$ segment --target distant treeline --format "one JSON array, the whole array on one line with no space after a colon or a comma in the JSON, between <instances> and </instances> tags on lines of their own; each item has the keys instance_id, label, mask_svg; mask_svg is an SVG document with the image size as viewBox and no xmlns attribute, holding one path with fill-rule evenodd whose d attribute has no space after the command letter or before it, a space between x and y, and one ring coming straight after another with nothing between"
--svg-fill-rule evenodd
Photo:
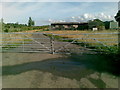
<instances>
[{"instance_id":1,"label":"distant treeline","mask_svg":"<svg viewBox=\"0 0 120 90\"><path fill-rule=\"evenodd\" d=\"M17 32L31 30L35 30L42 29L46 29L50 26L49 25L39 26L27 26L27 24L23 24L13 23L6 23L8 24L3 23L2 26L2 31L5 32Z\"/></svg>"},{"instance_id":2,"label":"distant treeline","mask_svg":"<svg viewBox=\"0 0 120 90\"><path fill-rule=\"evenodd\" d=\"M2 32L17 32L24 31L33 30L44 29L48 29L49 25L39 26L35 26L35 21L31 19L33 18L29 17L28 22L28 24L19 24L18 22L14 23L4 23L4 19L2 17L0 21L0 26L2 26Z\"/></svg>"}]
</instances>

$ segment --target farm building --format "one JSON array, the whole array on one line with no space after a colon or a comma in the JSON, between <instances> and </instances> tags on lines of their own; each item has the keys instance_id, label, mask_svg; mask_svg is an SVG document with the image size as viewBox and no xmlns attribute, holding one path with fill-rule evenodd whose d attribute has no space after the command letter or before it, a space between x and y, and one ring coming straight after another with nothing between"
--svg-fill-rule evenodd
<instances>
[{"instance_id":1,"label":"farm building","mask_svg":"<svg viewBox=\"0 0 120 90\"><path fill-rule=\"evenodd\" d=\"M118 22L110 21L106 21L104 22L105 28L106 29L118 29L119 27L119 23Z\"/></svg>"},{"instance_id":2,"label":"farm building","mask_svg":"<svg viewBox=\"0 0 120 90\"><path fill-rule=\"evenodd\" d=\"M85 30L89 28L88 25L88 23L84 23L74 22L61 22L57 23L51 23L50 29L53 30Z\"/></svg>"},{"instance_id":3,"label":"farm building","mask_svg":"<svg viewBox=\"0 0 120 90\"><path fill-rule=\"evenodd\" d=\"M117 29L118 27L118 22L110 22L110 29Z\"/></svg>"}]
</instances>

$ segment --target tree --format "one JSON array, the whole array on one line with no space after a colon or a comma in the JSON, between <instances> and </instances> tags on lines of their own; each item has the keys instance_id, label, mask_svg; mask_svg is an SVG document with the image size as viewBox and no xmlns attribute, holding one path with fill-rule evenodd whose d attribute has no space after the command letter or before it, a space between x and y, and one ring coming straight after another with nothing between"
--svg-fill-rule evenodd
<instances>
[{"instance_id":1,"label":"tree","mask_svg":"<svg viewBox=\"0 0 120 90\"><path fill-rule=\"evenodd\" d=\"M97 27L99 30L103 30L105 25L104 26L104 22L98 19L93 19L95 20L90 20L88 21L89 25L89 28L92 29L93 27Z\"/></svg>"},{"instance_id":2,"label":"tree","mask_svg":"<svg viewBox=\"0 0 120 90\"><path fill-rule=\"evenodd\" d=\"M116 20L119 24L120 27L120 10L119 10L115 17Z\"/></svg>"},{"instance_id":3,"label":"tree","mask_svg":"<svg viewBox=\"0 0 120 90\"><path fill-rule=\"evenodd\" d=\"M115 17L116 20L119 24L120 27L120 10L119 10ZM119 41L118 46L118 53L120 56L120 41L119 43L120 39L119 40L120 36L118 33L118 43Z\"/></svg>"},{"instance_id":4,"label":"tree","mask_svg":"<svg viewBox=\"0 0 120 90\"><path fill-rule=\"evenodd\" d=\"M29 17L28 24L28 26L34 26L35 23L34 22L31 17Z\"/></svg>"},{"instance_id":5,"label":"tree","mask_svg":"<svg viewBox=\"0 0 120 90\"><path fill-rule=\"evenodd\" d=\"M110 29L110 21L106 21L104 22L105 26L105 29Z\"/></svg>"},{"instance_id":6,"label":"tree","mask_svg":"<svg viewBox=\"0 0 120 90\"><path fill-rule=\"evenodd\" d=\"M102 21L98 19L94 19L94 23L95 22L97 26L104 26L104 25L103 21Z\"/></svg>"},{"instance_id":7,"label":"tree","mask_svg":"<svg viewBox=\"0 0 120 90\"><path fill-rule=\"evenodd\" d=\"M32 22L32 26L34 26L35 22L33 20Z\"/></svg>"},{"instance_id":8,"label":"tree","mask_svg":"<svg viewBox=\"0 0 120 90\"><path fill-rule=\"evenodd\" d=\"M31 17L29 17L28 26L32 26L32 21Z\"/></svg>"}]
</instances>

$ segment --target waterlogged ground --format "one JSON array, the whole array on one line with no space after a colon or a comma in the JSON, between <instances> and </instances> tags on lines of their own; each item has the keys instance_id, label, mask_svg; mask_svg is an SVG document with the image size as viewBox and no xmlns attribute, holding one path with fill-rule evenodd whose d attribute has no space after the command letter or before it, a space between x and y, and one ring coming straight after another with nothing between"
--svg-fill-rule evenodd
<instances>
[{"instance_id":1,"label":"waterlogged ground","mask_svg":"<svg viewBox=\"0 0 120 90\"><path fill-rule=\"evenodd\" d=\"M3 68L2 66L3 72L2 82L3 84L3 88L118 88L118 78L112 69L109 65L109 63L103 62L107 59L105 57L98 55L57 55L48 54L32 53L3 53L2 58L3 62Z\"/></svg>"}]
</instances>

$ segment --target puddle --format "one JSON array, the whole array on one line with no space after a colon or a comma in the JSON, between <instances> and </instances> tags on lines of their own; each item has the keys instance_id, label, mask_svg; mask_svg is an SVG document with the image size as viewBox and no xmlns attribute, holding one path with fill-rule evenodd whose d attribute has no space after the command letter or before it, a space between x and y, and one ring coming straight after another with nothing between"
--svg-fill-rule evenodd
<instances>
[{"instance_id":1,"label":"puddle","mask_svg":"<svg viewBox=\"0 0 120 90\"><path fill-rule=\"evenodd\" d=\"M10 66L3 66L3 75L13 75L28 71L33 70L39 70L52 73L58 76L62 76L66 77L71 78L79 79L89 74L93 73L93 71L89 69L87 69L85 65L79 62L76 62L72 61L68 58L59 58L55 59L42 61L32 62L18 65Z\"/></svg>"},{"instance_id":2,"label":"puddle","mask_svg":"<svg viewBox=\"0 0 120 90\"><path fill-rule=\"evenodd\" d=\"M51 59L40 61L38 61L26 63L10 66L3 66L3 75L14 75L29 71L34 70L39 70L45 72L49 72L55 75L69 78L79 80L82 78L89 76L89 75L94 73L97 72L101 73L106 72L111 73L115 70L112 70L110 64L105 62L107 61L101 57L101 58L98 56L80 56L82 57L78 57L78 60L75 56L75 58L70 57L68 58L59 58Z\"/></svg>"}]
</instances>

